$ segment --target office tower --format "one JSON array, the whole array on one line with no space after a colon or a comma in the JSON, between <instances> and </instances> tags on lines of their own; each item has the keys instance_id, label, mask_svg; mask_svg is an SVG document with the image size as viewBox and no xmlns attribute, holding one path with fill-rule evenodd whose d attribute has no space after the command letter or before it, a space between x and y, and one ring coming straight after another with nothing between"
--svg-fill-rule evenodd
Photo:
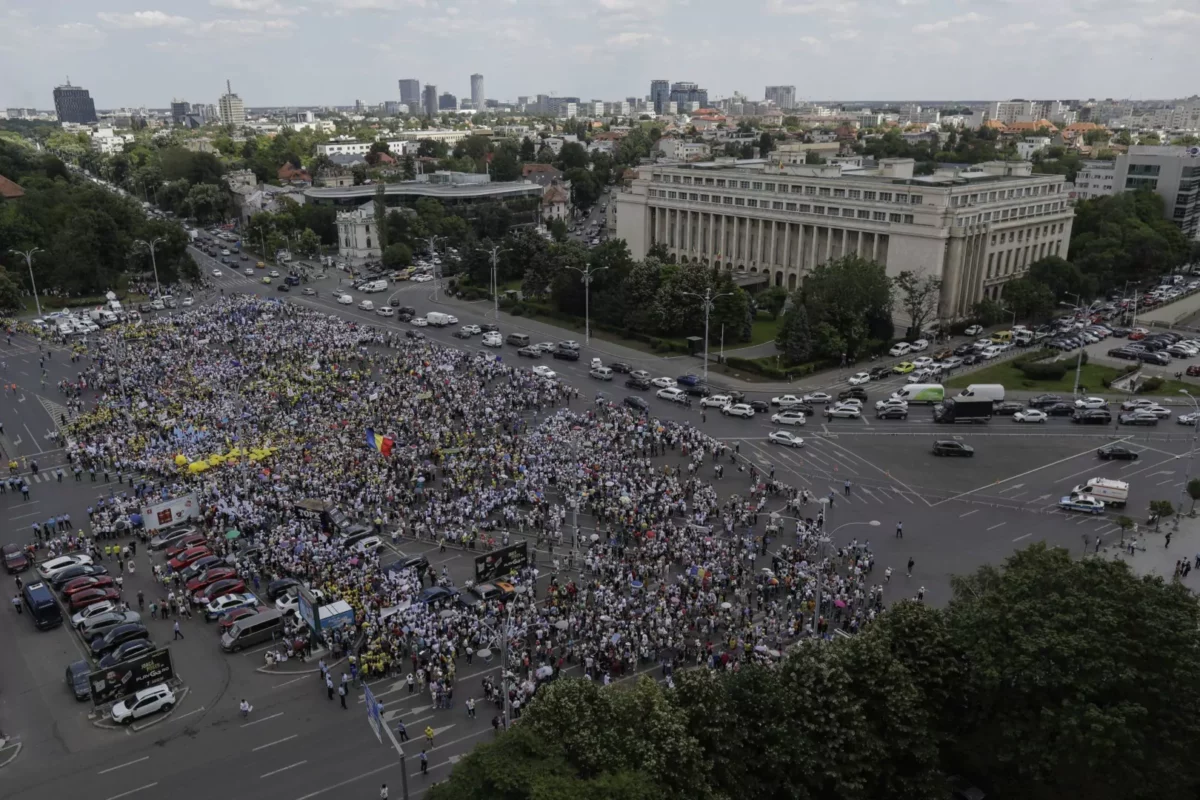
<instances>
[{"instance_id":1,"label":"office tower","mask_svg":"<svg viewBox=\"0 0 1200 800\"><path fill-rule=\"evenodd\" d=\"M97 118L94 102L88 90L69 84L69 77L67 83L54 89L53 94L56 113L60 122L83 124L97 123Z\"/></svg>"},{"instance_id":2,"label":"office tower","mask_svg":"<svg viewBox=\"0 0 1200 800\"><path fill-rule=\"evenodd\" d=\"M421 99L421 89L419 80L415 79L399 79L400 102L409 106L410 109L415 109L420 105Z\"/></svg>"},{"instance_id":3,"label":"office tower","mask_svg":"<svg viewBox=\"0 0 1200 800\"><path fill-rule=\"evenodd\" d=\"M190 103L173 99L171 103L171 112L172 122L176 125L180 125L184 124L185 118L192 111Z\"/></svg>"},{"instance_id":4,"label":"office tower","mask_svg":"<svg viewBox=\"0 0 1200 800\"><path fill-rule=\"evenodd\" d=\"M222 123L226 125L241 126L245 124L246 118L244 102L240 97L232 92L231 84L227 79L227 93L219 98L218 111Z\"/></svg>"},{"instance_id":5,"label":"office tower","mask_svg":"<svg viewBox=\"0 0 1200 800\"><path fill-rule=\"evenodd\" d=\"M653 106L655 113L660 114L665 113L667 101L670 99L670 81L663 79L651 80L650 93L649 99Z\"/></svg>"},{"instance_id":6,"label":"office tower","mask_svg":"<svg viewBox=\"0 0 1200 800\"><path fill-rule=\"evenodd\" d=\"M484 76L478 73L470 75L471 101L475 109L482 109L485 103Z\"/></svg>"},{"instance_id":7,"label":"office tower","mask_svg":"<svg viewBox=\"0 0 1200 800\"><path fill-rule=\"evenodd\" d=\"M438 99L438 110L457 110L458 106L458 101L456 96L448 92L440 95Z\"/></svg>"},{"instance_id":8,"label":"office tower","mask_svg":"<svg viewBox=\"0 0 1200 800\"><path fill-rule=\"evenodd\" d=\"M436 85L430 84L426 84L423 90L423 97L422 110L425 116L436 118L438 115L438 97Z\"/></svg>"},{"instance_id":9,"label":"office tower","mask_svg":"<svg viewBox=\"0 0 1200 800\"><path fill-rule=\"evenodd\" d=\"M796 92L795 86L787 86L780 85L776 86L767 86L765 90L765 99L769 102L773 102L779 109L788 110L795 108Z\"/></svg>"},{"instance_id":10,"label":"office tower","mask_svg":"<svg viewBox=\"0 0 1200 800\"><path fill-rule=\"evenodd\" d=\"M706 107L708 102L707 91L698 87L697 83L689 82L677 82L671 85L668 100L676 103L677 108L681 110L691 110L693 103L698 108Z\"/></svg>"}]
</instances>

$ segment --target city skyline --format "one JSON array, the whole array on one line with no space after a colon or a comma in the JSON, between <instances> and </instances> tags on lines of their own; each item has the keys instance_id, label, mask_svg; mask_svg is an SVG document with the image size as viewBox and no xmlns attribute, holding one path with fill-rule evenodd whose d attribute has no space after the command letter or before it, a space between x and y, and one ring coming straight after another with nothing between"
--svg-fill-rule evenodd
<instances>
[{"instance_id":1,"label":"city skyline","mask_svg":"<svg viewBox=\"0 0 1200 800\"><path fill-rule=\"evenodd\" d=\"M52 91L69 73L91 92L98 108L133 106L166 107L173 96L208 103L219 98L226 75L234 78L248 107L347 104L360 97L375 102L399 99L397 80L408 73L461 97L470 97L470 74L485 73L491 98L512 102L519 95L544 93L604 99L644 96L652 78L695 81L715 99L739 91L756 99L767 85L795 85L797 101L821 98L936 99L1030 97L1173 97L1193 95L1188 44L1200 36L1200 13L1190 0L1122 3L1117 0L1068 0L1053 6L1027 0L881 0L869 7L855 0L761 0L739 9L742 24L764 32L738 40L705 38L729 23L727 8L711 0L604 0L587 7L555 0L510 0L496 5L477 0L289 0L210 0L206 2L105 0L99 5L72 0L47 5L28 0L0 0L0 22L7 34L0 46L0 106L48 108ZM406 22L382 42L363 33L400 12ZM832 60L839 65L814 79L804 63ZM547 71L547 53L563 63Z\"/></svg>"}]
</instances>

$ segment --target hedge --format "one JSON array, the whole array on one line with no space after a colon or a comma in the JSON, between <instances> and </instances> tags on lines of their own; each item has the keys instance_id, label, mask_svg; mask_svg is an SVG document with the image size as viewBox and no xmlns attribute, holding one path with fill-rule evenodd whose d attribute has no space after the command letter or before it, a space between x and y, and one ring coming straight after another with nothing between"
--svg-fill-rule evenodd
<instances>
[{"instance_id":1,"label":"hedge","mask_svg":"<svg viewBox=\"0 0 1200 800\"><path fill-rule=\"evenodd\" d=\"M516 315L532 316L565 323L576 329L582 329L582 320L574 315L559 310L545 303L528 299L521 301L503 298L499 302L500 307ZM594 319L590 322L592 329L612 334L630 340L640 342L647 345L657 352L664 353L674 352L686 354L690 352L687 344L653 336L634 330L611 325Z\"/></svg>"},{"instance_id":2,"label":"hedge","mask_svg":"<svg viewBox=\"0 0 1200 800\"><path fill-rule=\"evenodd\" d=\"M1067 371L1066 365L1061 362L1051 362L1049 363L1032 363L1019 365L1018 368L1026 377L1032 380L1037 380L1054 381L1061 380L1065 375Z\"/></svg>"}]
</instances>

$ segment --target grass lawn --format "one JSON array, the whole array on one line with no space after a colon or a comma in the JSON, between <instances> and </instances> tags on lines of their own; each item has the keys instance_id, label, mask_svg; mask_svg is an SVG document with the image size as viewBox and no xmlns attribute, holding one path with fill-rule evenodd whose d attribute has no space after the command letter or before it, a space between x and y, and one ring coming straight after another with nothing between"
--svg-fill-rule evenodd
<instances>
[{"instance_id":1,"label":"grass lawn","mask_svg":"<svg viewBox=\"0 0 1200 800\"><path fill-rule=\"evenodd\" d=\"M1031 380L1009 363L1005 362L953 377L945 383L948 388L964 388L970 384L993 383L1003 384L1007 389L1041 392L1065 393L1070 394L1075 384L1075 371L1072 364L1062 379L1054 381L1042 380ZM1090 363L1083 365L1080 375L1080 385L1086 387L1089 394L1126 394L1105 389L1103 380L1112 380L1120 376L1121 372L1115 368Z\"/></svg>"},{"instance_id":2,"label":"grass lawn","mask_svg":"<svg viewBox=\"0 0 1200 800\"><path fill-rule=\"evenodd\" d=\"M738 348L758 345L774 341L777 335L782 318L782 314L779 319L775 320L760 318L756 318L753 324L751 341L744 343L737 343Z\"/></svg>"}]
</instances>

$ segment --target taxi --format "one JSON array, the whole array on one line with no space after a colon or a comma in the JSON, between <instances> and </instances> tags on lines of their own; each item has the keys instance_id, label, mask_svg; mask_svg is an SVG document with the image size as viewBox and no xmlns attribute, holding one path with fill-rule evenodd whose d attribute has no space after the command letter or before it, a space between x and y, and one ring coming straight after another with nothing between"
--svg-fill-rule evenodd
<instances>
[{"instance_id":1,"label":"taxi","mask_svg":"<svg viewBox=\"0 0 1200 800\"><path fill-rule=\"evenodd\" d=\"M261 269L265 269L265 263L259 260L256 264L256 268Z\"/></svg>"},{"instance_id":2,"label":"taxi","mask_svg":"<svg viewBox=\"0 0 1200 800\"><path fill-rule=\"evenodd\" d=\"M1104 502L1092 497L1073 495L1061 498L1058 504L1059 508L1069 511L1077 511L1094 514L1104 513L1105 507Z\"/></svg>"},{"instance_id":3,"label":"taxi","mask_svg":"<svg viewBox=\"0 0 1200 800\"><path fill-rule=\"evenodd\" d=\"M892 370L897 374L907 374L912 372L915 368L915 364L906 361L898 364Z\"/></svg>"},{"instance_id":4,"label":"taxi","mask_svg":"<svg viewBox=\"0 0 1200 800\"><path fill-rule=\"evenodd\" d=\"M261 283L265 285L270 285L272 282L272 278L269 276L265 276L261 279Z\"/></svg>"}]
</instances>

